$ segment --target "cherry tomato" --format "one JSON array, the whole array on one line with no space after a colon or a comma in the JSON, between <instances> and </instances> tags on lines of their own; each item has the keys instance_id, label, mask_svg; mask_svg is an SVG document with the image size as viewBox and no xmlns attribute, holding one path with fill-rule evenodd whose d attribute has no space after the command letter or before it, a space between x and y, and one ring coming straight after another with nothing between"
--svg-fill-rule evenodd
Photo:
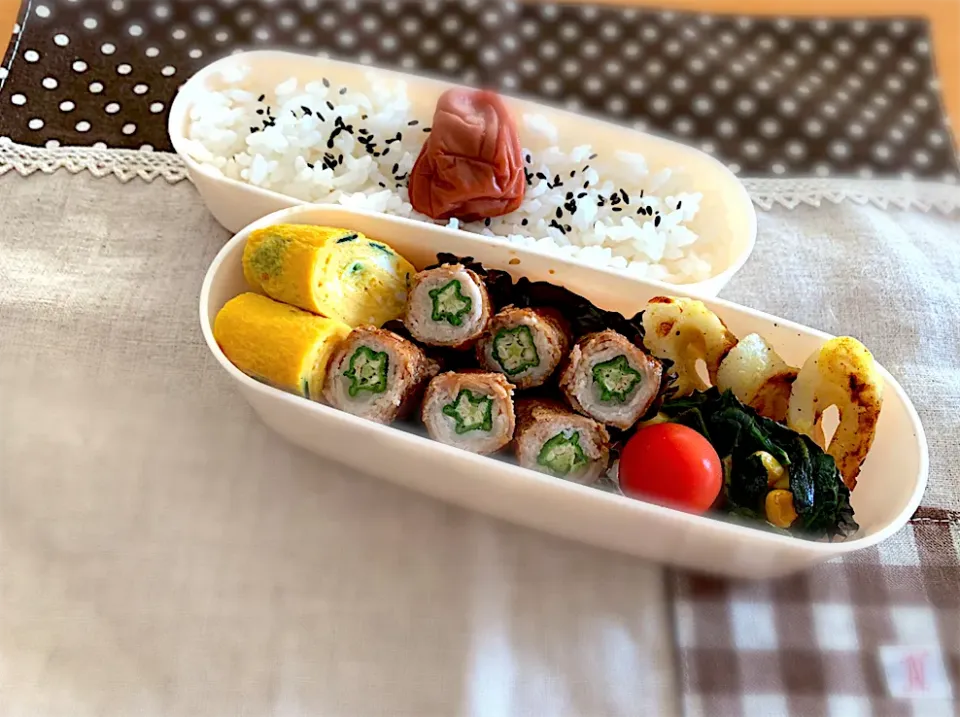
<instances>
[{"instance_id":1,"label":"cherry tomato","mask_svg":"<svg viewBox=\"0 0 960 717\"><path fill-rule=\"evenodd\" d=\"M619 478L621 489L625 495L699 514L709 510L719 493L722 483L722 467L720 458L710 443L698 432L686 426L672 423L662 423L641 428L626 444L621 454L619 469Z\"/></svg>"}]
</instances>

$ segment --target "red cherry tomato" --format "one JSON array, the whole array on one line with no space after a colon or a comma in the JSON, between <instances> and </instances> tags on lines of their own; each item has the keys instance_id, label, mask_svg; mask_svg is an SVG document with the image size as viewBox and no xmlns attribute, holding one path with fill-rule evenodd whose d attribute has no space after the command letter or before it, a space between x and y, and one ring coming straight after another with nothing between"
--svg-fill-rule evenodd
<instances>
[{"instance_id":1,"label":"red cherry tomato","mask_svg":"<svg viewBox=\"0 0 960 717\"><path fill-rule=\"evenodd\" d=\"M663 423L641 428L626 444L620 457L619 478L621 489L625 495L699 514L709 509L719 494L722 483L722 468L720 458L710 443L698 432L686 426L672 423Z\"/></svg>"}]
</instances>

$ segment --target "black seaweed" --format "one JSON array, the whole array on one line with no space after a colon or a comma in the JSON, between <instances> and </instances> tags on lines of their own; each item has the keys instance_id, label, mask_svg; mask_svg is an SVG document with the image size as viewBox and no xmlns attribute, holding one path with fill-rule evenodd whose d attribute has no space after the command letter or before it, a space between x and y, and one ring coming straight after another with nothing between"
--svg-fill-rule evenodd
<instances>
[{"instance_id":1,"label":"black seaweed","mask_svg":"<svg viewBox=\"0 0 960 717\"><path fill-rule=\"evenodd\" d=\"M763 522L763 500L767 491L767 473L755 452L767 451L788 469L790 487L799 519L790 531L814 538L846 537L858 529L849 500L849 493L832 458L809 438L759 414L743 404L729 391L722 393L715 388L683 398L667 399L659 409L672 420L695 429L708 439L724 461L726 467L723 493L725 500L724 510L734 518L752 518Z\"/></svg>"},{"instance_id":2,"label":"black seaweed","mask_svg":"<svg viewBox=\"0 0 960 717\"><path fill-rule=\"evenodd\" d=\"M629 319L618 313L601 309L585 298L565 288L543 281L533 282L523 276L515 281L508 272L486 268L472 257L458 257L449 253L437 254L438 263L426 268L431 269L444 264L461 264L484 278L488 293L495 312L509 306L532 308L549 307L560 311L569 322L575 341L586 334L610 329L619 332L637 346L643 347L642 311Z\"/></svg>"}]
</instances>

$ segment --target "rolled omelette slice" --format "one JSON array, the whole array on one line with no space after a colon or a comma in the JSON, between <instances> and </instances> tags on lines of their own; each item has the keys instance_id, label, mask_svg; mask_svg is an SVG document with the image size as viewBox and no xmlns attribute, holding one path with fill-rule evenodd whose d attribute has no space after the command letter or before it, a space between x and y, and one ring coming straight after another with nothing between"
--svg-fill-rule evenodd
<instances>
[{"instance_id":1,"label":"rolled omelette slice","mask_svg":"<svg viewBox=\"0 0 960 717\"><path fill-rule=\"evenodd\" d=\"M345 323L352 327L371 325L379 327L386 322L400 317L405 311L407 287L416 270L408 261L383 242L371 240L361 233L339 228L305 225L279 224L256 230L248 236L243 255L244 276L250 285L277 300Z\"/></svg>"},{"instance_id":2,"label":"rolled omelette slice","mask_svg":"<svg viewBox=\"0 0 960 717\"><path fill-rule=\"evenodd\" d=\"M215 339L229 360L239 369L249 376L280 389L315 400L321 400L326 370L330 356L350 332L350 327L338 320L319 316L255 293L244 293L228 301L216 316L213 329Z\"/></svg>"}]
</instances>

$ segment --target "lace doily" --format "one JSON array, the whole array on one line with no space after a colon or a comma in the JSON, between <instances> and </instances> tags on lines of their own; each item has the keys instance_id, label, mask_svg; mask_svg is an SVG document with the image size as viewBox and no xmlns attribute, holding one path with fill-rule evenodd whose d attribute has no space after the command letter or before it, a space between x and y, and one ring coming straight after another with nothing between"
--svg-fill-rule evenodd
<instances>
[{"instance_id":1,"label":"lace doily","mask_svg":"<svg viewBox=\"0 0 960 717\"><path fill-rule=\"evenodd\" d=\"M947 214L960 211L960 186L940 183L898 180L869 180L842 178L777 179L773 178L744 178L743 182L753 201L760 209L769 210L776 206L793 209L801 205L818 207L825 202L837 204L847 201L862 205L872 205L882 209L896 208L905 210L938 211ZM87 171L98 177L112 175L125 182L137 177L150 182L161 177L168 182L175 183L188 178L186 166L178 155L164 152L78 147L40 148L17 144L6 138L0 138L0 176L12 170L25 177L37 171L50 174L62 168L72 173Z\"/></svg>"}]
</instances>

